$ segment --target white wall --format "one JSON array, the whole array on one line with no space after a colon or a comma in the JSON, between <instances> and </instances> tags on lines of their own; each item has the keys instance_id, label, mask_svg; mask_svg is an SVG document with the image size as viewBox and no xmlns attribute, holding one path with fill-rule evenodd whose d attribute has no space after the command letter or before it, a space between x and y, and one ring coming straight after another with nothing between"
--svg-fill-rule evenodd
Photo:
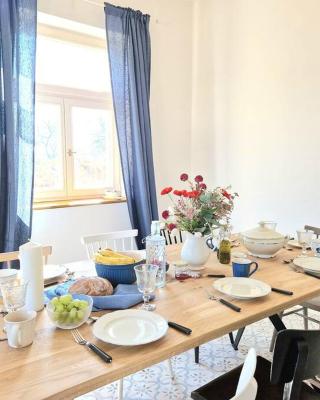
<instances>
[{"instance_id":1,"label":"white wall","mask_svg":"<svg viewBox=\"0 0 320 400\"><path fill-rule=\"evenodd\" d=\"M273 219L279 221L279 229L285 232L291 232L307 223L320 226L320 214L317 208L320 201L318 178L320 163L319 151L320 145L320 57L319 48L320 26L319 22L320 4L319 0L227 0L197 0L195 11L194 93L191 147L192 151L192 169L207 175L211 184L231 184L241 194L234 216L234 226L240 230L252 226L261 219Z\"/></svg>"},{"instance_id":2,"label":"white wall","mask_svg":"<svg viewBox=\"0 0 320 400\"><path fill-rule=\"evenodd\" d=\"M181 172L188 171L190 166L191 109L192 72L192 30L193 6L192 1L184 0L116 0L111 3L138 9L151 15L150 25L152 46L151 103L151 116L155 169L158 192L165 186L176 183ZM111 205L35 211L33 223L33 239L54 245L54 255L51 262L61 262L82 259L83 253L79 240L82 233L95 233L114 230L126 229L130 227L128 212L124 204L117 206ZM83 0L38 0L38 7L39 11L65 18L104 29L105 23L103 0L94 0L102 6L89 4ZM166 200L159 197L159 207L160 211L167 205Z\"/></svg>"}]
</instances>

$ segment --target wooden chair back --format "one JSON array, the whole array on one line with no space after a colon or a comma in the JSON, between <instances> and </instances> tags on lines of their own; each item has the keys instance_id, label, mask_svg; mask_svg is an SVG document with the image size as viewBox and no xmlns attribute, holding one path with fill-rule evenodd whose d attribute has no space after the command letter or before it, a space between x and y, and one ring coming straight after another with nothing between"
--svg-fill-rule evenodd
<instances>
[{"instance_id":1,"label":"wooden chair back","mask_svg":"<svg viewBox=\"0 0 320 400\"><path fill-rule=\"evenodd\" d=\"M96 252L100 249L110 248L117 251L134 250L136 245L135 239L138 234L138 230L135 229L133 230L120 231L105 233L94 235L83 236L81 239L81 243L85 246L87 254L88 259L92 260Z\"/></svg>"},{"instance_id":2,"label":"wooden chair back","mask_svg":"<svg viewBox=\"0 0 320 400\"><path fill-rule=\"evenodd\" d=\"M179 244L184 242L184 237L183 233L179 230L176 229L172 231L168 230L169 229L162 228L160 231L161 236L165 237L166 245Z\"/></svg>"},{"instance_id":3,"label":"wooden chair back","mask_svg":"<svg viewBox=\"0 0 320 400\"><path fill-rule=\"evenodd\" d=\"M19 260L19 251L14 251L16 252L12 252L0 253L0 263L6 263L8 268L11 268L11 262ZM47 264L48 260L48 258L52 253L52 246L47 245L42 247L43 254L44 260L44 264Z\"/></svg>"},{"instance_id":4,"label":"wooden chair back","mask_svg":"<svg viewBox=\"0 0 320 400\"><path fill-rule=\"evenodd\" d=\"M290 388L288 400L299 400L300 398L302 384L303 380L311 378L320 373L320 330L294 330L288 329L279 332L276 339L271 374L271 383L290 383Z\"/></svg>"},{"instance_id":5,"label":"wooden chair back","mask_svg":"<svg viewBox=\"0 0 320 400\"><path fill-rule=\"evenodd\" d=\"M304 229L307 231L311 231L315 234L318 239L320 235L320 228L314 227L309 225L305 225Z\"/></svg>"}]
</instances>

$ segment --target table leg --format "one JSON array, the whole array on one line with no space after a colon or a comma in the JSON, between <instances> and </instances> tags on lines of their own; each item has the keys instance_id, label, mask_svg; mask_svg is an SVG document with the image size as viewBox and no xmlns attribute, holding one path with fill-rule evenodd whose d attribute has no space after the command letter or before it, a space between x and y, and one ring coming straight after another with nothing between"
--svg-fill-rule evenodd
<instances>
[{"instance_id":1,"label":"table leg","mask_svg":"<svg viewBox=\"0 0 320 400\"><path fill-rule=\"evenodd\" d=\"M244 332L245 328L245 327L241 328L237 331L237 333L235 338L235 340L232 332L229 333L229 336L231 344L234 349L234 350L238 350L238 346Z\"/></svg>"},{"instance_id":2,"label":"table leg","mask_svg":"<svg viewBox=\"0 0 320 400\"><path fill-rule=\"evenodd\" d=\"M274 315L268 317L274 326L275 330L279 332L279 331L287 329L279 315L278 314L274 314Z\"/></svg>"},{"instance_id":3,"label":"table leg","mask_svg":"<svg viewBox=\"0 0 320 400\"><path fill-rule=\"evenodd\" d=\"M121 378L118 382L118 400L123 400L123 378Z\"/></svg>"},{"instance_id":4,"label":"table leg","mask_svg":"<svg viewBox=\"0 0 320 400\"><path fill-rule=\"evenodd\" d=\"M194 348L195 362L197 364L199 364L199 346Z\"/></svg>"},{"instance_id":5,"label":"table leg","mask_svg":"<svg viewBox=\"0 0 320 400\"><path fill-rule=\"evenodd\" d=\"M167 364L169 373L172 381L174 382L175 378L173 371L171 360L171 358L167 360Z\"/></svg>"}]
</instances>

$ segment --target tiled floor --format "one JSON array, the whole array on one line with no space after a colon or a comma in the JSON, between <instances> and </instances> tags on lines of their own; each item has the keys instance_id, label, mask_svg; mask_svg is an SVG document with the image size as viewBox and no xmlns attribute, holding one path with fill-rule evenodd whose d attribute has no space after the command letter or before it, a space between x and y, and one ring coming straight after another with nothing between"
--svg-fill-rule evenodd
<instances>
[{"instance_id":1,"label":"tiled floor","mask_svg":"<svg viewBox=\"0 0 320 400\"><path fill-rule=\"evenodd\" d=\"M194 364L194 358L193 351L189 351L178 356L172 358L173 369L175 376L175 384L171 381L166 364L161 363L125 378L124 383L124 400L189 400L191 391L243 362L244 357L250 347L255 347L258 353L266 358L271 359L271 355L269 352L269 345L272 332L272 326L269 320L265 319L250 326L246 329L238 351L234 351L230 344L228 335L200 346L200 365ZM92 392L78 398L78 400L117 400L117 395L116 384L111 384ZM285 323L288 328L303 328L303 319L294 315L285 318ZM316 323L309 323L310 329L319 329ZM319 314L313 314L319 319Z\"/></svg>"}]
</instances>

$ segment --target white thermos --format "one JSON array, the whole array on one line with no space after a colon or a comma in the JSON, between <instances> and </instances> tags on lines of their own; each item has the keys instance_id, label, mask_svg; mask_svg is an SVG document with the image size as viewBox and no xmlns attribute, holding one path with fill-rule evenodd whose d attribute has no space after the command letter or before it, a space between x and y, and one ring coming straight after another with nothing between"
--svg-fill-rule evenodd
<instances>
[{"instance_id":1,"label":"white thermos","mask_svg":"<svg viewBox=\"0 0 320 400\"><path fill-rule=\"evenodd\" d=\"M31 310L38 311L42 310L44 306L44 296L43 292L44 288L43 269L43 259L42 246L35 243L29 242L19 247L19 252L20 266L22 274L22 278L26 281L28 281L26 296L26 307Z\"/></svg>"}]
</instances>

